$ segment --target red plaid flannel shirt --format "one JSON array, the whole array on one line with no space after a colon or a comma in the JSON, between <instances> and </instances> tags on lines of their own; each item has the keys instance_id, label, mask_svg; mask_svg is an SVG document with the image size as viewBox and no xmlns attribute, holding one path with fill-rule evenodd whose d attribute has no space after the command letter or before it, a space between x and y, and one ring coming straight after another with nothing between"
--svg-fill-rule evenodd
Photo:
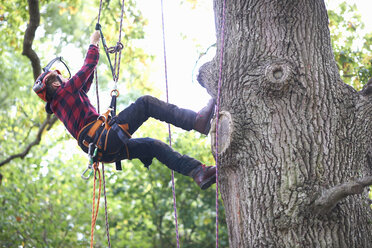
<instances>
[{"instance_id":1,"label":"red plaid flannel shirt","mask_svg":"<svg viewBox=\"0 0 372 248\"><path fill-rule=\"evenodd\" d=\"M58 88L51 102L51 108L54 113L63 123L72 136L76 139L78 134L82 127L96 119L99 115L94 107L91 103L87 95L93 80L94 74L94 69L95 69L99 59L99 51L97 46L90 45L83 66L72 78Z\"/></svg>"}]
</instances>

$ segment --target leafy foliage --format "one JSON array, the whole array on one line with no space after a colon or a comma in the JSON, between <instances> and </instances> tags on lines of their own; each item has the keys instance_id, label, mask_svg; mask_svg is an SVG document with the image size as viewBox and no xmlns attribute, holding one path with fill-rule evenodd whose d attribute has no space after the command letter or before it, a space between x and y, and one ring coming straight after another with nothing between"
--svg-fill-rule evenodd
<instances>
[{"instance_id":1,"label":"leafy foliage","mask_svg":"<svg viewBox=\"0 0 372 248\"><path fill-rule=\"evenodd\" d=\"M360 90L372 75L372 33L367 33L362 37L359 35L364 28L364 25L361 20L361 16L357 11L356 5L350 5L345 1L339 5L338 9L328 11L330 21L329 26L331 33L332 46L335 54L335 58L342 77L345 83L352 85L355 89Z\"/></svg>"}]
</instances>

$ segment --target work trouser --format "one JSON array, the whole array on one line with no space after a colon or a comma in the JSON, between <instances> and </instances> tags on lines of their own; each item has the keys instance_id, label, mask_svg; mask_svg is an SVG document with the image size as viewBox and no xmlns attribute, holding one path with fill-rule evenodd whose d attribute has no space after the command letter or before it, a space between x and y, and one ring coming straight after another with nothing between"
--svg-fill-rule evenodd
<instances>
[{"instance_id":1,"label":"work trouser","mask_svg":"<svg viewBox=\"0 0 372 248\"><path fill-rule=\"evenodd\" d=\"M188 175L195 168L202 163L193 158L186 155L182 155L174 150L168 145L162 141L150 138L131 138L123 141L115 132L110 131L108 134L106 147L105 151L102 151L102 156L101 160L104 162L111 162L126 159L140 159L143 164L148 168L151 164L154 157L171 169L184 175ZM142 96L129 106L118 114L115 118L115 122L119 124L128 124L128 131L131 135L150 117L163 121L186 130L192 130L197 114L193 111L180 108L172 104L167 103L150 96ZM79 144L81 144L89 129L89 126L79 134Z\"/></svg>"}]
</instances>

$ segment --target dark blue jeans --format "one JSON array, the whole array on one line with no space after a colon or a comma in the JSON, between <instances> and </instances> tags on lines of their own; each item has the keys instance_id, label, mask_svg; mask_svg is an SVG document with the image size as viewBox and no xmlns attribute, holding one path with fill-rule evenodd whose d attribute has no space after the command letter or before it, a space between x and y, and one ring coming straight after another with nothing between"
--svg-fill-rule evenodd
<instances>
[{"instance_id":1,"label":"dark blue jeans","mask_svg":"<svg viewBox=\"0 0 372 248\"><path fill-rule=\"evenodd\" d=\"M162 141L150 138L132 138L125 141L128 149L129 157L128 157L125 146L118 136L114 132L110 132L108 139L106 154L116 154L116 158L121 160L126 159L140 159L143 164L147 167L151 165L153 158L157 159L171 169L184 175L188 175L193 169L199 166L201 162L193 158L186 155L182 155L174 150L168 145ZM118 114L116 121L120 124L128 124L129 128L129 133L132 134L150 117L163 121L186 130L192 130L197 114L193 111L180 108L172 104L169 104L151 96L142 96L133 103Z\"/></svg>"}]
</instances>

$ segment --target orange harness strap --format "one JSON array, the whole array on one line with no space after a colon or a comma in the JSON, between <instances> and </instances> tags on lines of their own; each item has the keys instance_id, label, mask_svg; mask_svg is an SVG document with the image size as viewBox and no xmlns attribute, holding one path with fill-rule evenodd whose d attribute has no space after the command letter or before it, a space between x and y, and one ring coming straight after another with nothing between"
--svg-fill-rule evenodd
<instances>
[{"instance_id":1,"label":"orange harness strap","mask_svg":"<svg viewBox=\"0 0 372 248\"><path fill-rule=\"evenodd\" d=\"M110 113L111 109L108 109L105 113L99 116L97 120L92 126L89 130L87 134L87 138L90 140L94 137L99 127L101 127L104 123L106 129L110 129L109 125L107 123ZM83 140L83 144L87 147L89 146L89 142L85 140Z\"/></svg>"}]
</instances>

